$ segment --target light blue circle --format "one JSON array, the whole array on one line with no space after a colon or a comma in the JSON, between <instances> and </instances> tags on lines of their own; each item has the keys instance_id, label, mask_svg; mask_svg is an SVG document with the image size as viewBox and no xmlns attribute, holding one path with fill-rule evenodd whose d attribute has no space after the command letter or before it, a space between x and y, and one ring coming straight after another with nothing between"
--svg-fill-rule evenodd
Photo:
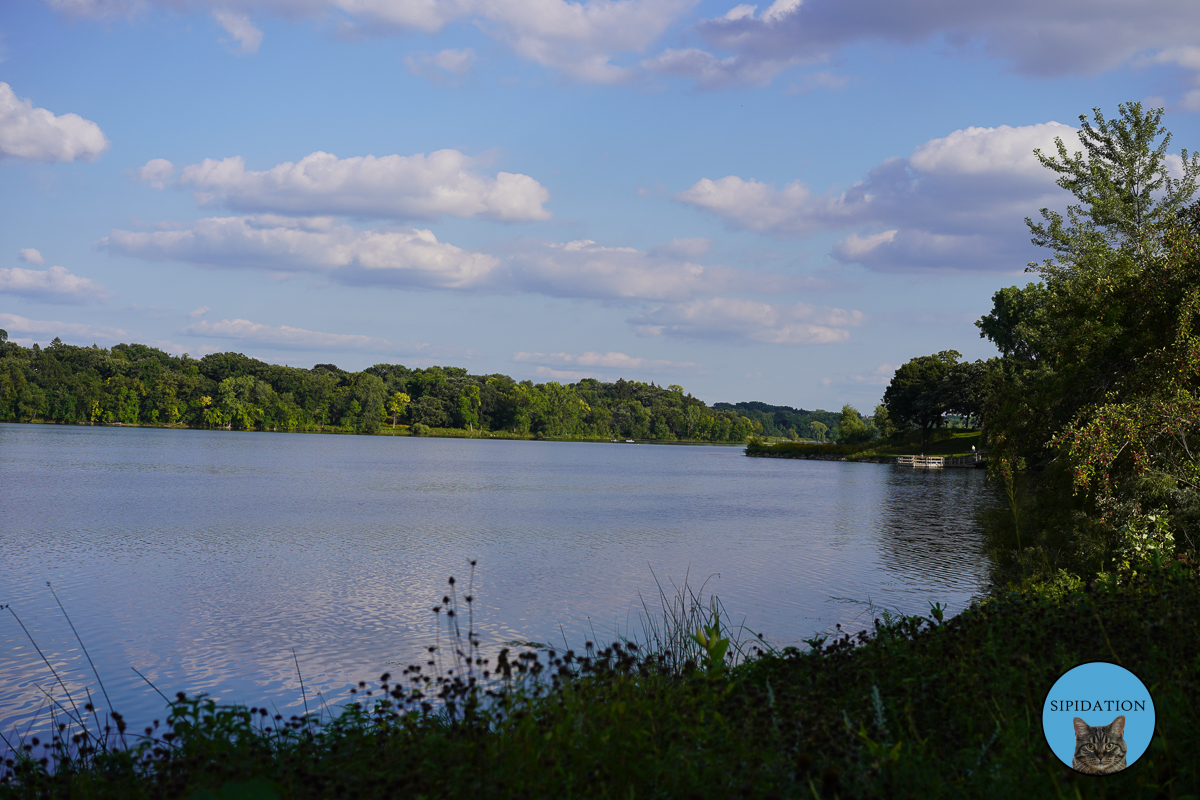
<instances>
[{"instance_id":1,"label":"light blue circle","mask_svg":"<svg viewBox=\"0 0 1200 800\"><path fill-rule=\"evenodd\" d=\"M1120 666L1106 662L1090 662L1076 667L1063 674L1055 683L1046 697L1043 708L1043 731L1048 744L1058 758L1070 768L1074 758L1076 739L1073 720L1077 716L1093 727L1110 725L1117 716L1125 715L1124 740L1127 748L1126 759L1128 768L1147 750L1154 733L1155 713L1152 697L1144 684L1134 673Z\"/></svg>"}]
</instances>

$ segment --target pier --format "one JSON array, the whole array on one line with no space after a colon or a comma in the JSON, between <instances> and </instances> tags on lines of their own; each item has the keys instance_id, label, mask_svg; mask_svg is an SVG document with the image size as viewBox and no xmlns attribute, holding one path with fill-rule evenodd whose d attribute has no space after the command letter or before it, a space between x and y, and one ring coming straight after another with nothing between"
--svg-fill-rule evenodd
<instances>
[{"instance_id":1,"label":"pier","mask_svg":"<svg viewBox=\"0 0 1200 800\"><path fill-rule=\"evenodd\" d=\"M957 468L981 468L987 463L979 453L969 456L946 457L942 456L905 455L898 456L895 463L899 466L907 466L915 468L932 469Z\"/></svg>"}]
</instances>

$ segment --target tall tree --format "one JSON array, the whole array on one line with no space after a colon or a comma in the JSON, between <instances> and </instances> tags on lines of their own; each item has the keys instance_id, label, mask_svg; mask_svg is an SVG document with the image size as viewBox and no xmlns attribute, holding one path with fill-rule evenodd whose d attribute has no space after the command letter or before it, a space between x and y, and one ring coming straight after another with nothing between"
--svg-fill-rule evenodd
<instances>
[{"instance_id":1,"label":"tall tree","mask_svg":"<svg viewBox=\"0 0 1200 800\"><path fill-rule=\"evenodd\" d=\"M958 362L961 354L953 350L946 350L933 355L916 357L898 368L884 393L883 402L891 421L898 426L918 428L922 434L922 450L927 447L930 431L944 424L947 410L942 392L942 382Z\"/></svg>"},{"instance_id":2,"label":"tall tree","mask_svg":"<svg viewBox=\"0 0 1200 800\"><path fill-rule=\"evenodd\" d=\"M1171 136L1161 124L1162 109L1144 110L1139 103L1121 104L1118 117L1109 121L1097 108L1091 121L1081 115L1081 152L1070 153L1059 138L1056 157L1035 151L1042 164L1059 175L1058 183L1078 201L1068 207L1066 216L1042 208L1042 223L1026 219L1035 244L1049 248L1055 257L1028 265L1044 282L1001 290L994 297L993 311L977 323L982 334L1001 349L1003 379L994 387L984 413L995 436L989 436L993 452L1039 464L1055 457L1050 441L1086 407L1105 401L1134 368L1139 354L1161 345L1159 333L1142 324L1141 306L1149 287L1142 274L1167 256L1165 231L1179 224L1197 190L1200 157L1183 149L1177 162L1178 178L1170 175L1167 152Z\"/></svg>"},{"instance_id":3,"label":"tall tree","mask_svg":"<svg viewBox=\"0 0 1200 800\"><path fill-rule=\"evenodd\" d=\"M1049 157L1039 150L1034 151L1041 164L1060 175L1057 182L1080 202L1068 206L1066 217L1047 208L1041 209L1043 223L1026 219L1034 244L1052 249L1056 258L1029 265L1052 280L1070 279L1080 273L1099 273L1132 266L1137 257L1159 252L1154 231L1177 217L1195 195L1200 168L1200 157L1183 149L1180 162L1181 176L1171 177L1166 155L1171 135L1161 124L1163 109L1144 110L1139 102L1120 104L1118 119L1107 120L1098 107L1093 109L1094 123L1081 114L1078 138L1085 151L1069 152L1060 137L1055 139L1057 155Z\"/></svg>"},{"instance_id":4,"label":"tall tree","mask_svg":"<svg viewBox=\"0 0 1200 800\"><path fill-rule=\"evenodd\" d=\"M870 423L864 420L856 409L851 404L845 404L842 409L838 426L838 444L864 445L875 437L875 427Z\"/></svg>"}]
</instances>

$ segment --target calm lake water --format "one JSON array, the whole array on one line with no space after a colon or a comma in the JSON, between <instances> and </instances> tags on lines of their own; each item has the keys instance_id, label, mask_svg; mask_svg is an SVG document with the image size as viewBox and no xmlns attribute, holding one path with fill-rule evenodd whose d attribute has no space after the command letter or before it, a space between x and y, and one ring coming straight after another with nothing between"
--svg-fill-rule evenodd
<instances>
[{"instance_id":1,"label":"calm lake water","mask_svg":"<svg viewBox=\"0 0 1200 800\"><path fill-rule=\"evenodd\" d=\"M906 613L925 613L935 600L959 610L982 588L988 566L972 516L995 496L982 471L917 472L892 466L743 457L742 448L371 437L0 424L0 604L9 603L74 693L97 683L46 583L51 582L93 658L115 706L136 721L163 716L163 701L130 669L135 666L166 694L206 692L223 701L273 705L292 714L301 704L293 647L310 697L344 703L350 685L419 660L438 634L432 611L453 574L464 588L475 558L476 626L490 650L515 639L573 645L640 631L641 596L657 605L656 577L668 588L685 580L719 596L730 614L777 646L796 645L816 632L871 621L865 603ZM0 611L0 730L9 733L48 718L44 689L62 698L49 671L11 614Z\"/></svg>"}]
</instances>

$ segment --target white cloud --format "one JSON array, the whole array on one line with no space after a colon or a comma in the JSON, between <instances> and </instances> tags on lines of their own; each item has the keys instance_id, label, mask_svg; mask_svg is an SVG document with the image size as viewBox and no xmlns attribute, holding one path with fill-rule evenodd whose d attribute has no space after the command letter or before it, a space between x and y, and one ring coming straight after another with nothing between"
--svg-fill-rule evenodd
<instances>
[{"instance_id":1,"label":"white cloud","mask_svg":"<svg viewBox=\"0 0 1200 800\"><path fill-rule=\"evenodd\" d=\"M43 265L46 261L38 249L31 248L23 248L20 252L20 259L27 263L38 265Z\"/></svg>"},{"instance_id":2,"label":"white cloud","mask_svg":"<svg viewBox=\"0 0 1200 800\"><path fill-rule=\"evenodd\" d=\"M214 11L213 15L222 27L238 44L237 52L244 54L252 54L257 52L263 38L263 33L254 25L246 14L219 9Z\"/></svg>"},{"instance_id":3,"label":"white cloud","mask_svg":"<svg viewBox=\"0 0 1200 800\"><path fill-rule=\"evenodd\" d=\"M651 300L679 300L726 291L743 291L768 293L792 291L813 286L814 280L720 266L703 266L665 254L649 253L632 248L603 246L590 239L564 243L528 242L507 263L505 284L518 290L563 297L587 297L601 299Z\"/></svg>"},{"instance_id":4,"label":"white cloud","mask_svg":"<svg viewBox=\"0 0 1200 800\"><path fill-rule=\"evenodd\" d=\"M209 159L183 168L178 185L192 188L200 204L220 203L238 211L309 215L341 215L432 220L441 216L478 217L506 222L547 220L553 215L542 206L550 199L548 191L528 175L501 172L490 178L475 172L473 160L457 150L445 149L428 154L353 157L342 159L325 152L315 152L296 162L285 162L265 171L246 170L243 158ZM139 170L139 177L154 184L170 174L170 162L155 158Z\"/></svg>"},{"instance_id":5,"label":"white cloud","mask_svg":"<svg viewBox=\"0 0 1200 800\"><path fill-rule=\"evenodd\" d=\"M437 288L469 288L481 283L498 264L496 257L467 251L438 240L431 231L411 228L362 231L347 225L336 225L327 219L294 219L267 215L200 219L189 230L133 232L116 229L98 244L111 252L153 260L177 260L217 267L245 267L287 272L310 271L327 273L339 281L356 284L383 284Z\"/></svg>"},{"instance_id":6,"label":"white cloud","mask_svg":"<svg viewBox=\"0 0 1200 800\"><path fill-rule=\"evenodd\" d=\"M72 274L62 266L52 266L44 271L19 268L0 268L0 293L19 295L49 303L85 303L106 298L110 293L105 287L88 279Z\"/></svg>"},{"instance_id":7,"label":"white cloud","mask_svg":"<svg viewBox=\"0 0 1200 800\"><path fill-rule=\"evenodd\" d=\"M7 157L46 162L54 161L69 162L77 159L94 160L110 145L98 124L71 113L56 116L45 108L35 108L29 99L21 100L7 83L0 81L0 159Z\"/></svg>"},{"instance_id":8,"label":"white cloud","mask_svg":"<svg viewBox=\"0 0 1200 800\"><path fill-rule=\"evenodd\" d=\"M173 177L175 169L173 164L168 160L160 158L156 158L149 161L136 171L138 179L149 184L158 189L163 189L166 183Z\"/></svg>"},{"instance_id":9,"label":"white cloud","mask_svg":"<svg viewBox=\"0 0 1200 800\"><path fill-rule=\"evenodd\" d=\"M115 229L98 246L113 253L153 260L177 260L215 267L260 269L279 273L318 272L349 285L384 285L495 292L527 292L562 297L623 301L679 301L726 291L772 293L824 287L820 280L718 266L704 266L669 255L658 255L630 248L603 246L589 240L561 243L525 240L507 257L468 251L438 240L431 231L412 228L362 230L324 218L298 218L270 215L198 219L189 229L138 232ZM683 247L699 247L699 243L691 241Z\"/></svg>"},{"instance_id":10,"label":"white cloud","mask_svg":"<svg viewBox=\"0 0 1200 800\"><path fill-rule=\"evenodd\" d=\"M411 73L425 78L436 85L452 84L457 85L462 79L473 71L476 55L472 48L463 49L446 49L433 54L424 51L411 53L404 60Z\"/></svg>"},{"instance_id":11,"label":"white cloud","mask_svg":"<svg viewBox=\"0 0 1200 800\"><path fill-rule=\"evenodd\" d=\"M650 72L695 80L700 88L711 90L744 84L766 86L781 72L796 63L790 59L773 60L750 58L738 55L721 58L701 49L689 48L684 50L668 49L641 62L641 66Z\"/></svg>"},{"instance_id":12,"label":"white cloud","mask_svg":"<svg viewBox=\"0 0 1200 800\"><path fill-rule=\"evenodd\" d=\"M865 317L860 311L834 308L818 308L804 303L775 305L742 299L719 297L659 307L628 320L641 335L722 340L737 343L763 343L785 345L828 344L846 341L850 336L848 328L863 324Z\"/></svg>"},{"instance_id":13,"label":"white cloud","mask_svg":"<svg viewBox=\"0 0 1200 800\"><path fill-rule=\"evenodd\" d=\"M190 335L239 340L292 348L302 348L326 350L346 350L385 353L417 353L429 347L426 343L394 343L382 338L360 335L325 333L285 325L271 326L242 319L225 319L218 322L201 321L185 328L183 332Z\"/></svg>"},{"instance_id":14,"label":"white cloud","mask_svg":"<svg viewBox=\"0 0 1200 800\"><path fill-rule=\"evenodd\" d=\"M711 87L734 81L760 83L789 64L824 64L848 46L883 42L907 47L934 41L972 56L978 51L1006 62L1019 74L1043 77L1097 74L1148 58L1196 72L1194 51L1200 36L1200 15L1195 13L1195 0L1056 0L1012 0L1002 3L965 0L777 0L760 12L757 5L737 4L724 14L694 26L709 51L670 50L649 58L645 68L692 77ZM269 14L287 19L308 18L379 35L398 35L411 30L433 35L449 24L474 25L510 47L519 56L588 82L612 83L632 79L636 70L620 64L631 56L641 56L698 4L693 0L304 0L45 0L52 8L73 16L97 18L132 15L149 7L226 14L243 26L223 25L245 50L256 48L260 35L248 17Z\"/></svg>"},{"instance_id":15,"label":"white cloud","mask_svg":"<svg viewBox=\"0 0 1200 800\"><path fill-rule=\"evenodd\" d=\"M205 314L212 310L207 306L202 306L196 309L195 309L188 314L189 317L195 319L201 317Z\"/></svg>"},{"instance_id":16,"label":"white cloud","mask_svg":"<svg viewBox=\"0 0 1200 800\"><path fill-rule=\"evenodd\" d=\"M778 189L769 184L736 176L701 180L675 196L679 201L721 217L730 227L781 236L804 236L831 230L857 229L834 247L834 257L880 270L948 269L1008 271L1022 268L1035 254L1028 245L1022 220L1037 208L1060 205L1066 194L1055 185L1055 174L1040 165L1033 153L1035 148L1055 154L1055 137L1061 138L1070 153L1081 148L1073 127L1051 122L1021 127L968 128L918 146L908 158L891 158L873 169L864 180L845 190L817 194L798 180Z\"/></svg>"},{"instance_id":17,"label":"white cloud","mask_svg":"<svg viewBox=\"0 0 1200 800\"><path fill-rule=\"evenodd\" d=\"M541 353L519 352L513 354L514 362L539 364L549 367L569 366L657 372L668 370L690 369L699 366L694 362L677 362L666 360L637 357L618 352L599 352L590 351L579 354L559 353Z\"/></svg>"},{"instance_id":18,"label":"white cloud","mask_svg":"<svg viewBox=\"0 0 1200 800\"><path fill-rule=\"evenodd\" d=\"M476 0L476 14L491 24L482 26L499 40L508 44L519 56L562 71L583 82L614 83L629 80L634 74L633 70L611 63L614 53L641 53L695 4L695 0L586 0L582 2L567 2L563 0Z\"/></svg>"},{"instance_id":19,"label":"white cloud","mask_svg":"<svg viewBox=\"0 0 1200 800\"><path fill-rule=\"evenodd\" d=\"M62 337L72 337L78 339L94 339L98 341L111 341L128 340L136 335L126 330L105 326L97 326L80 323L68 323L56 321L33 320L25 317L7 313L0 313L0 328L21 333L38 334Z\"/></svg>"},{"instance_id":20,"label":"white cloud","mask_svg":"<svg viewBox=\"0 0 1200 800\"><path fill-rule=\"evenodd\" d=\"M321 20L331 20L351 29L361 29L376 34L399 34L412 29L432 35L451 22L476 26L511 48L518 56L563 72L581 81L610 83L628 80L634 71L613 63L614 56L642 52L696 4L696 0L513 0L369 0L192 0L181 7L226 14L244 21L244 29L221 22L233 38L257 48L256 29L249 23L248 14L272 14L288 18L306 17ZM177 0L46 0L52 8L74 16L97 18L130 15L153 5L176 11L182 6Z\"/></svg>"}]
</instances>

